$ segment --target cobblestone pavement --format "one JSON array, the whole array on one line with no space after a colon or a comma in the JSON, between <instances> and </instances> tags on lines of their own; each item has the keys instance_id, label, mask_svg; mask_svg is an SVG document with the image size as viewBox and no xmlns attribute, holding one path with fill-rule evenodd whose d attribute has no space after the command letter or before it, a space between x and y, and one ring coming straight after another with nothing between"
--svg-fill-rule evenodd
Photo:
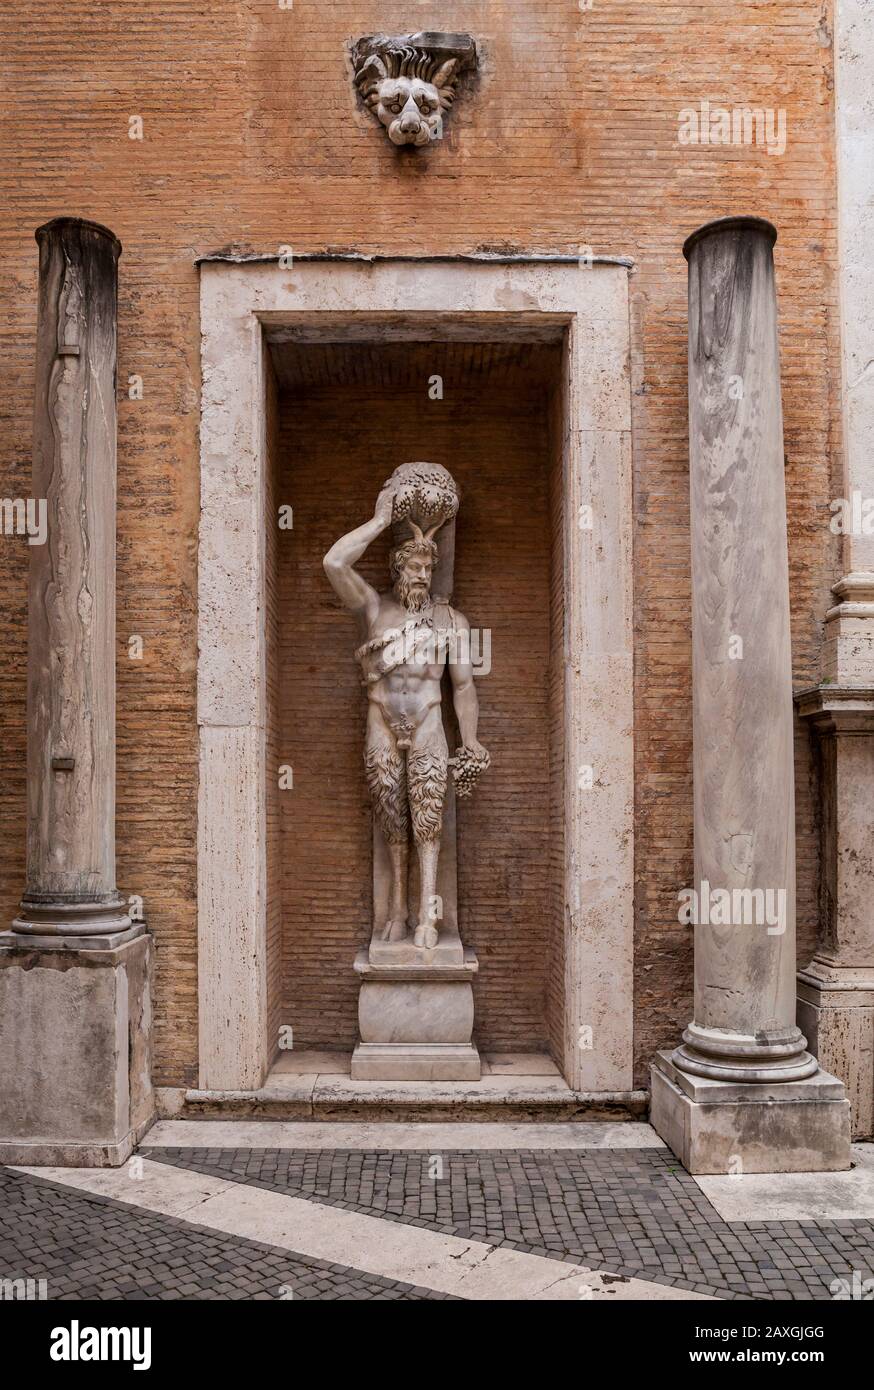
<instances>
[{"instance_id":1,"label":"cobblestone pavement","mask_svg":"<svg viewBox=\"0 0 874 1390\"><path fill-rule=\"evenodd\" d=\"M434 1154L417 1151L260 1150L148 1149L148 1158L319 1202L606 1271L727 1298L831 1300L830 1282L860 1272L863 1280L874 1276L874 1223L866 1221L727 1223L670 1154L660 1149L615 1150L459 1151Z\"/></svg>"},{"instance_id":2,"label":"cobblestone pavement","mask_svg":"<svg viewBox=\"0 0 874 1390\"><path fill-rule=\"evenodd\" d=\"M446 1295L377 1277L354 1269L288 1253L265 1244L221 1235L189 1222L152 1214L106 1199L85 1195L0 1168L0 1279L45 1281L48 1300L145 1300L166 1299L217 1300L405 1300L444 1299Z\"/></svg>"}]
</instances>

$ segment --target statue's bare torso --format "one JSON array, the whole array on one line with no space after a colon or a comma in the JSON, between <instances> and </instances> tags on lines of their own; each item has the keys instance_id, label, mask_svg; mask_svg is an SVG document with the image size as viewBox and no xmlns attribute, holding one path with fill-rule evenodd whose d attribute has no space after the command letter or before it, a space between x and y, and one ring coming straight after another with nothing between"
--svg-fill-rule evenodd
<instances>
[{"instance_id":1,"label":"statue's bare torso","mask_svg":"<svg viewBox=\"0 0 874 1390\"><path fill-rule=\"evenodd\" d=\"M368 625L368 643L386 641L385 651L398 653L413 646L417 632L423 634L425 644L429 641L422 631L426 628L434 634L434 660L428 650L418 659L404 661L376 679L368 682L368 697L375 714L390 731L421 730L423 739L434 725L442 729L442 718L431 718L434 709L440 716L442 704L442 679L446 664L446 649L439 644L440 629L435 629L437 619L432 612L413 615L412 623L422 619L420 624L411 627L411 614L399 604L393 593L379 595L379 608L374 621ZM452 612L442 604L441 611ZM407 736L401 731L401 740Z\"/></svg>"}]
</instances>

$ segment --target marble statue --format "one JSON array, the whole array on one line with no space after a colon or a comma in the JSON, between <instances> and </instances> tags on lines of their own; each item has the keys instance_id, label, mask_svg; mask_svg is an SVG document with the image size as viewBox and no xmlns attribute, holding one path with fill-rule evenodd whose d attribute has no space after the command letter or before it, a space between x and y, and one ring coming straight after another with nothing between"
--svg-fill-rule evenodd
<instances>
[{"instance_id":1,"label":"marble statue","mask_svg":"<svg viewBox=\"0 0 874 1390\"><path fill-rule=\"evenodd\" d=\"M445 599L432 597L432 579L439 555L435 534L456 515L460 501L456 484L446 469L428 462L401 465L380 491L372 518L337 541L324 558L324 569L341 602L358 620L362 642L356 652L368 698L364 764L374 813L388 850L391 872L387 921L376 924L376 935L386 942L404 942L408 936L408 879L410 831L418 857L420 887L418 913L412 928L414 947L434 948L443 908L436 887L448 777L451 769L457 795L466 795L489 763L489 755L477 739L478 701L470 658L470 629L467 619ZM367 547L392 525L394 533L390 561L392 588L379 594L354 568ZM451 759L443 722L442 679L447 667L462 745Z\"/></svg>"}]
</instances>

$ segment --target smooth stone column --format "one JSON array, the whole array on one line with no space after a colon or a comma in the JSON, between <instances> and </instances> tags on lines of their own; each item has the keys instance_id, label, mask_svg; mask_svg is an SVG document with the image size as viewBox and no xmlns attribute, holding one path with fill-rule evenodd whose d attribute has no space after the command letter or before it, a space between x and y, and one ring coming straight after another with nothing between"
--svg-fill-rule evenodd
<instances>
[{"instance_id":1,"label":"smooth stone column","mask_svg":"<svg viewBox=\"0 0 874 1390\"><path fill-rule=\"evenodd\" d=\"M772 1170L849 1166L847 1108L840 1085L829 1078L824 1091L811 1081L819 1070L795 1021L795 837L792 680L782 422L773 247L777 232L759 218L726 218L699 229L683 246L689 265L689 404L692 576L694 847L696 892L694 1017L672 1057L660 1055L653 1074L653 1123L692 1171ZM818 1107L816 1120L781 1102L795 1083L799 1105ZM829 1140L833 1106L836 1143Z\"/></svg>"},{"instance_id":2,"label":"smooth stone column","mask_svg":"<svg viewBox=\"0 0 874 1390\"><path fill-rule=\"evenodd\" d=\"M46 503L47 539L30 550L28 609L28 776L27 881L15 933L88 936L117 934L132 927L115 880L115 557L116 535L116 327L118 239L103 226L73 218L57 218L38 229L39 281L32 494Z\"/></svg>"},{"instance_id":3,"label":"smooth stone column","mask_svg":"<svg viewBox=\"0 0 874 1390\"><path fill-rule=\"evenodd\" d=\"M748 926L734 911L727 925L700 923L695 927L695 1010L674 1061L682 1070L719 1080L800 1080L818 1069L795 1022L795 832L792 679L782 421L773 254L775 228L760 219L728 219L701 228L683 247L689 263L689 399L692 572L694 855L700 914L718 915L713 890L761 892L760 921ZM776 924L765 921L768 904Z\"/></svg>"}]
</instances>

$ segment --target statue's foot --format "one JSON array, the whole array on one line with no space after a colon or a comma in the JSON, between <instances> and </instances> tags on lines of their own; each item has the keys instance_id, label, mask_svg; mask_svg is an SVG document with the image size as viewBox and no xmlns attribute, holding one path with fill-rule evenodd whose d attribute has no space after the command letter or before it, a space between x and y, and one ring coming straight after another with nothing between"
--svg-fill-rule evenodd
<instances>
[{"instance_id":1,"label":"statue's foot","mask_svg":"<svg viewBox=\"0 0 874 1390\"><path fill-rule=\"evenodd\" d=\"M417 926L414 935L414 945L418 947L422 947L430 949L436 946L438 942L438 929L432 924L426 922Z\"/></svg>"},{"instance_id":2,"label":"statue's foot","mask_svg":"<svg viewBox=\"0 0 874 1390\"><path fill-rule=\"evenodd\" d=\"M405 939L407 935L407 924L405 918L391 918L385 924L381 936L381 940L390 942L399 941Z\"/></svg>"}]
</instances>

